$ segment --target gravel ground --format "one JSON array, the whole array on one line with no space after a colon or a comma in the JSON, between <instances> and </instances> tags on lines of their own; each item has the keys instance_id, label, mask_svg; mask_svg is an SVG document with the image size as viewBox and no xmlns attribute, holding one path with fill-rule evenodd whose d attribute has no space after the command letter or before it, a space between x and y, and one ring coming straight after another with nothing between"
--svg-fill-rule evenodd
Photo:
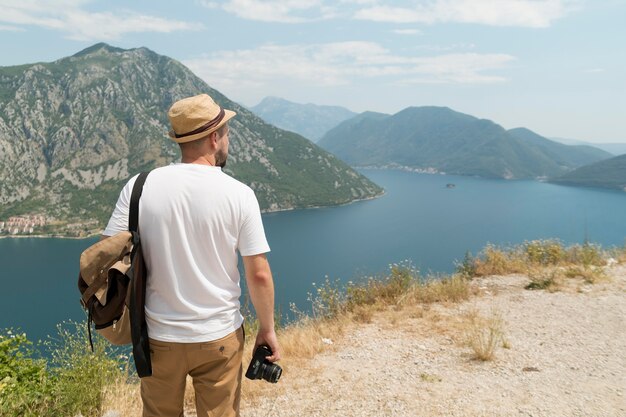
<instances>
[{"instance_id":1,"label":"gravel ground","mask_svg":"<svg viewBox=\"0 0 626 417\"><path fill-rule=\"evenodd\" d=\"M618 265L605 269L610 277L608 282L585 284L579 281L558 292L530 291L523 288L530 280L522 275L487 278L473 281L479 295L464 303L451 305L416 306L376 313L370 323L350 325L324 352L296 367L290 365L278 384L263 389L264 393L255 403L242 402L242 416L441 416L626 417L626 266ZM484 317L501 316L507 349L499 345L493 360L485 362L472 359L471 351L464 343L472 310Z\"/></svg>"}]
</instances>

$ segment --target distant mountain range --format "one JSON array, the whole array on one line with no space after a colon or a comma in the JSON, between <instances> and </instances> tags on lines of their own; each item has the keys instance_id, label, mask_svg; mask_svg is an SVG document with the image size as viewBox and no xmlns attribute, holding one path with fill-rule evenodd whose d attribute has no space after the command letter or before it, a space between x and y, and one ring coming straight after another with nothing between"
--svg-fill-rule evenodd
<instances>
[{"instance_id":1,"label":"distant mountain range","mask_svg":"<svg viewBox=\"0 0 626 417\"><path fill-rule=\"evenodd\" d=\"M315 142L316 142L329 130L345 120L355 116L355 113L345 108L337 106L329 106L310 104L301 104L292 102L281 98L273 97L267 97L258 104L250 109L267 122L283 129L295 132Z\"/></svg>"},{"instance_id":2,"label":"distant mountain range","mask_svg":"<svg viewBox=\"0 0 626 417\"><path fill-rule=\"evenodd\" d=\"M594 143L572 139L562 138L555 138L551 138L551 140L561 143L569 145L583 145L592 146L606 151L615 155L619 155L626 154L626 143Z\"/></svg>"},{"instance_id":3,"label":"distant mountain range","mask_svg":"<svg viewBox=\"0 0 626 417\"><path fill-rule=\"evenodd\" d=\"M567 185L608 188L626 191L626 154L597 162L577 169L557 178L552 179L550 182Z\"/></svg>"},{"instance_id":4,"label":"distant mountain range","mask_svg":"<svg viewBox=\"0 0 626 417\"><path fill-rule=\"evenodd\" d=\"M318 144L353 166L366 167L396 167L453 174L512 179L557 177L576 168L613 156L607 152L588 146L570 146L554 142L523 128L507 130L491 121L477 118L442 107L410 107L393 115L365 112L343 122L328 132Z\"/></svg>"},{"instance_id":5,"label":"distant mountain range","mask_svg":"<svg viewBox=\"0 0 626 417\"><path fill-rule=\"evenodd\" d=\"M0 68L0 221L11 215L30 214L45 214L58 232L71 223L78 234L99 230L108 218L123 183L132 175L140 171L167 164L180 158L177 145L168 138L167 110L176 99L207 92L222 106L236 111L239 115L231 121L230 157L226 171L253 188L263 210L276 210L341 204L382 194L382 189L330 154L299 135L274 127L212 88L177 61L143 48L125 50L98 43L72 56L52 62Z\"/></svg>"}]
</instances>

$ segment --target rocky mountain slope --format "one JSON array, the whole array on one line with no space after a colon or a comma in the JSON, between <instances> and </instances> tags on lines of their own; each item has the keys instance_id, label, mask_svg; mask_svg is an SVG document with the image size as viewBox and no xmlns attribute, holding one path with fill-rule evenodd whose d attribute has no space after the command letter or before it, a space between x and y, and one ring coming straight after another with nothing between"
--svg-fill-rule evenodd
<instances>
[{"instance_id":1,"label":"rocky mountain slope","mask_svg":"<svg viewBox=\"0 0 626 417\"><path fill-rule=\"evenodd\" d=\"M254 188L263 210L276 210L340 204L380 195L382 189L303 137L274 127L212 88L177 61L143 48L124 50L104 44L97 44L72 56L52 62L0 68L0 220L12 215L42 213L61 228L71 223L86 225L79 233L102 226L108 217L122 185L128 177L140 171L169 163L179 159L177 145L168 139L167 108L177 99L206 92L224 107L235 110L239 115L231 121L230 156L226 171Z\"/></svg>"},{"instance_id":2,"label":"rocky mountain slope","mask_svg":"<svg viewBox=\"0 0 626 417\"><path fill-rule=\"evenodd\" d=\"M353 166L403 167L454 174L513 179L545 177L560 175L577 167L611 157L609 153L593 148L575 147L558 144L526 130L517 130L511 133L490 120L479 119L444 107L410 107L392 115L368 112L347 120L328 132L318 143L323 147Z\"/></svg>"},{"instance_id":3,"label":"rocky mountain slope","mask_svg":"<svg viewBox=\"0 0 626 417\"><path fill-rule=\"evenodd\" d=\"M328 131L342 122L357 115L355 113L345 108L337 106L327 106L311 104L302 104L296 103L277 97L267 97L258 104L250 109L255 113L268 122L280 128L295 132L315 142L316 142Z\"/></svg>"}]
</instances>

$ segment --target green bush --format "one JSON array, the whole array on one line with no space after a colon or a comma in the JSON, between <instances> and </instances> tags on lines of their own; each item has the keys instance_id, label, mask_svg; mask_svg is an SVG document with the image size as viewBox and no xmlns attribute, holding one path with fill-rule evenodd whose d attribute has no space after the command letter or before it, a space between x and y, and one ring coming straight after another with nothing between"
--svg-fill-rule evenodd
<instances>
[{"instance_id":1,"label":"green bush","mask_svg":"<svg viewBox=\"0 0 626 417\"><path fill-rule=\"evenodd\" d=\"M556 290L558 287L558 271L540 271L528 274L531 281L525 286L525 289L530 290Z\"/></svg>"},{"instance_id":2,"label":"green bush","mask_svg":"<svg viewBox=\"0 0 626 417\"><path fill-rule=\"evenodd\" d=\"M585 267L594 266L604 266L606 263L602 249L599 245L586 242L582 245L575 245L570 248L569 252L570 262L576 264L580 264Z\"/></svg>"},{"instance_id":3,"label":"green bush","mask_svg":"<svg viewBox=\"0 0 626 417\"><path fill-rule=\"evenodd\" d=\"M542 265L555 265L564 260L566 255L566 252L561 242L557 240L535 240L524 243L524 249L527 257L530 263Z\"/></svg>"},{"instance_id":4,"label":"green bush","mask_svg":"<svg viewBox=\"0 0 626 417\"><path fill-rule=\"evenodd\" d=\"M11 329L0 332L0 416L41 417L66 417L80 414L86 417L102 415L103 387L128 376L128 357L122 349L115 348L104 339L94 334L94 353L90 349L84 324L70 322L58 326L58 336L43 343L50 353L50 359L37 358L31 343L23 333L16 333Z\"/></svg>"},{"instance_id":5,"label":"green bush","mask_svg":"<svg viewBox=\"0 0 626 417\"><path fill-rule=\"evenodd\" d=\"M85 416L98 416L102 413L103 390L105 386L126 377L128 369L128 357L124 350L113 346L103 338L94 333L94 349L92 353L88 340L88 335L84 324L72 322L68 322L57 326L57 339L50 339L46 344L51 354L50 362L51 366L49 371L54 381L51 391L53 400L49 403L49 415L72 416L79 414Z\"/></svg>"},{"instance_id":6,"label":"green bush","mask_svg":"<svg viewBox=\"0 0 626 417\"><path fill-rule=\"evenodd\" d=\"M472 256L471 252L467 251L462 261L456 263L456 273L462 276L463 278L470 279L476 276L477 271L476 270L476 259Z\"/></svg>"},{"instance_id":7,"label":"green bush","mask_svg":"<svg viewBox=\"0 0 626 417\"><path fill-rule=\"evenodd\" d=\"M42 415L40 411L45 408L46 401L50 398L50 387L45 360L33 358L34 354L31 343L24 333L16 333L9 329L0 334L0 416L9 416L38 417Z\"/></svg>"},{"instance_id":8,"label":"green bush","mask_svg":"<svg viewBox=\"0 0 626 417\"><path fill-rule=\"evenodd\" d=\"M348 282L346 289L345 303L347 310L352 311L358 306L371 305L377 302L381 302L385 304L397 304L412 288L421 284L420 281L419 271L407 261L401 263L390 265L390 271L388 275L384 277L369 277L364 282L358 283Z\"/></svg>"},{"instance_id":9,"label":"green bush","mask_svg":"<svg viewBox=\"0 0 626 417\"><path fill-rule=\"evenodd\" d=\"M314 318L325 319L334 318L344 311L346 306L346 294L342 289L339 280L332 282L327 277L322 285L318 286L314 294L309 293L308 299L312 304L312 314ZM314 282L313 286L317 286Z\"/></svg>"}]
</instances>

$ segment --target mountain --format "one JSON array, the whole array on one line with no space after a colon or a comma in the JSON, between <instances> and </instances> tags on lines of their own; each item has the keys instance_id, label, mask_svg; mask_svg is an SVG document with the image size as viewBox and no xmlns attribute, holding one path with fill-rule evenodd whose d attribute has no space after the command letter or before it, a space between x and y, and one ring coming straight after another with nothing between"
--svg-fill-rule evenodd
<instances>
[{"instance_id":1,"label":"mountain","mask_svg":"<svg viewBox=\"0 0 626 417\"><path fill-rule=\"evenodd\" d=\"M336 126L343 121L355 116L355 113L345 108L337 106L327 106L311 104L302 104L291 102L282 98L272 97L267 97L258 104L250 109L255 113L266 121L280 128L295 132L315 142L319 140L327 131Z\"/></svg>"},{"instance_id":2,"label":"mountain","mask_svg":"<svg viewBox=\"0 0 626 417\"><path fill-rule=\"evenodd\" d=\"M570 145L586 145L601 149L614 155L619 155L626 154L626 143L594 143L577 140L573 139L561 138L550 138L551 140L565 144Z\"/></svg>"},{"instance_id":3,"label":"mountain","mask_svg":"<svg viewBox=\"0 0 626 417\"><path fill-rule=\"evenodd\" d=\"M526 128L516 128L508 130L508 133L521 140L530 146L534 147L548 156L560 165L565 166L580 167L600 160L612 158L612 154L593 146L585 145L566 145L548 139Z\"/></svg>"},{"instance_id":4,"label":"mountain","mask_svg":"<svg viewBox=\"0 0 626 417\"><path fill-rule=\"evenodd\" d=\"M98 43L72 56L52 62L0 68L0 221L12 215L45 214L49 229L71 234L82 234L99 230L108 218L122 186L130 176L140 171L167 164L179 159L178 146L167 137L168 128L167 110L175 100L200 93L208 93L223 107L235 110L239 114L230 123L230 155L226 172L254 188L263 210L275 210L334 205L379 195L383 190L333 156L297 134L276 128L210 87L179 62L144 48L125 50Z\"/></svg>"},{"instance_id":5,"label":"mountain","mask_svg":"<svg viewBox=\"0 0 626 417\"><path fill-rule=\"evenodd\" d=\"M550 182L567 185L608 188L626 191L626 154L581 167L573 171L556 178L551 179Z\"/></svg>"},{"instance_id":6,"label":"mountain","mask_svg":"<svg viewBox=\"0 0 626 417\"><path fill-rule=\"evenodd\" d=\"M342 123L327 133L318 144L353 166L399 167L453 174L512 179L558 176L577 167L611 156L603 156L600 150L562 148L557 144L537 135L531 135L524 131L518 131L512 134L493 122L457 112L445 107L423 107L410 107L392 115L376 113L364 113ZM555 155L563 151L565 155Z\"/></svg>"}]
</instances>

